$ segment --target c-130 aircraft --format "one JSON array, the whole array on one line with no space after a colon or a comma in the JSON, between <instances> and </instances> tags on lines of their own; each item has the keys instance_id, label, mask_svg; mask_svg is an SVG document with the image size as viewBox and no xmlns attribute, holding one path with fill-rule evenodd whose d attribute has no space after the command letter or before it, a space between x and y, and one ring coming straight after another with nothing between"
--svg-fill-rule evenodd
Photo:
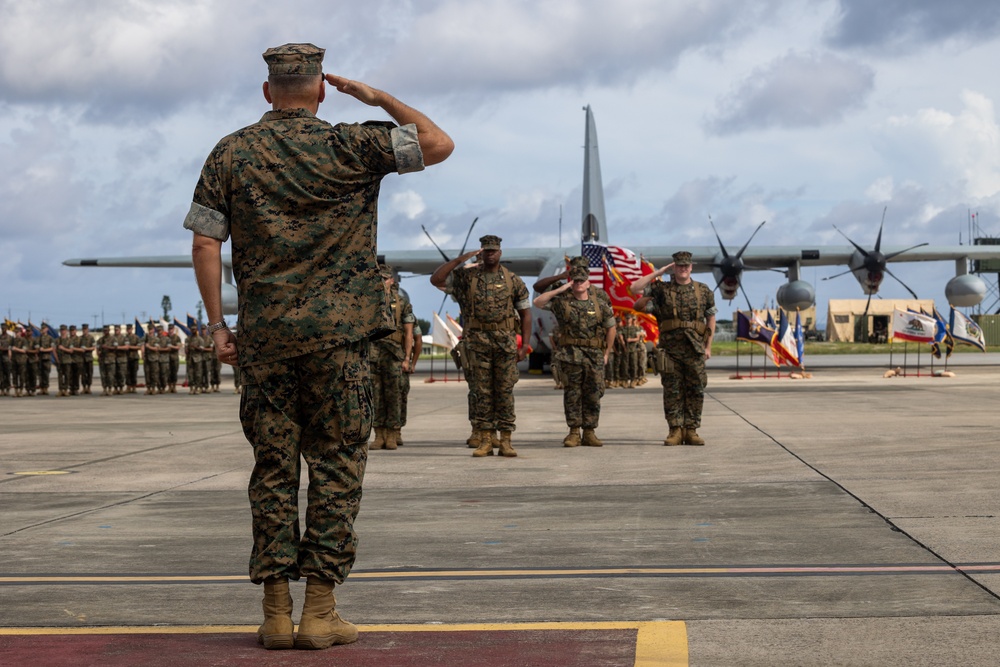
<instances>
[{"instance_id":1,"label":"c-130 aircraft","mask_svg":"<svg viewBox=\"0 0 1000 667\"><path fill-rule=\"evenodd\" d=\"M628 248L657 267L669 263L674 252L684 249L692 253L694 272L710 272L722 299L732 301L742 289L742 277L745 270L781 270L789 280L779 287L775 296L777 304L787 311L805 310L815 304L815 289L800 276L804 267L840 265L849 267L844 273L852 273L869 299L877 293L886 274L898 280L887 267L888 262L955 261L956 275L945 285L945 295L952 306L967 307L979 304L987 292L986 284L977 276L967 272L968 260L1000 260L1000 247L963 245L949 246L922 244L910 247L882 246L882 225L879 230L874 248L866 249L845 236L850 246L750 246L750 241L764 223L760 223L746 243L735 253L730 253L716 232L718 246L641 246ZM581 233L580 244L558 248L503 248L502 263L521 276L553 276L565 271L565 257L582 254L582 243L608 244L610 240L607 227L596 127L592 110L588 104L585 110L585 144ZM463 250L384 250L384 259L400 273L429 274L446 258L459 256ZM191 255L71 259L62 262L68 266L180 268L192 268ZM231 255L223 255L223 314L238 314L238 295L233 279ZM548 335L554 322L549 312L537 311L533 316L532 346L536 352L548 352ZM915 299L916 294L903 283Z\"/></svg>"}]
</instances>

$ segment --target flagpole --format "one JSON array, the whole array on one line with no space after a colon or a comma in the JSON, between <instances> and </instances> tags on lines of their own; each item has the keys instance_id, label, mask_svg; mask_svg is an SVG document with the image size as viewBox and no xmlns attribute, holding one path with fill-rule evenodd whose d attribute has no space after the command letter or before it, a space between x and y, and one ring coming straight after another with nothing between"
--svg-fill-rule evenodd
<instances>
[{"instance_id":1,"label":"flagpole","mask_svg":"<svg viewBox=\"0 0 1000 667\"><path fill-rule=\"evenodd\" d=\"M737 367L735 379L741 379L742 377L740 373L740 341L741 340L737 339L737 346L736 350L737 362Z\"/></svg>"},{"instance_id":2,"label":"flagpole","mask_svg":"<svg viewBox=\"0 0 1000 667\"><path fill-rule=\"evenodd\" d=\"M903 372L904 377L908 376L908 341L904 341L904 374Z\"/></svg>"}]
</instances>

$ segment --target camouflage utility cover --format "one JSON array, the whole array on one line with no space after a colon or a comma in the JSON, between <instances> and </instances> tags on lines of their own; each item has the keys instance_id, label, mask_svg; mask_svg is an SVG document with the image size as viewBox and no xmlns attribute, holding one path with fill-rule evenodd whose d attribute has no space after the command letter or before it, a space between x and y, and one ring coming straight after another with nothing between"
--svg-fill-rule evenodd
<instances>
[{"instance_id":1,"label":"camouflage utility cover","mask_svg":"<svg viewBox=\"0 0 1000 667\"><path fill-rule=\"evenodd\" d=\"M383 122L330 125L303 108L267 112L259 122L221 139L206 161L184 226L196 233L223 241L232 236L234 273L239 294L240 348L241 366L288 358L382 334L393 327L375 253L377 201L381 179L390 172L406 173L424 168L414 125L399 127Z\"/></svg>"}]
</instances>

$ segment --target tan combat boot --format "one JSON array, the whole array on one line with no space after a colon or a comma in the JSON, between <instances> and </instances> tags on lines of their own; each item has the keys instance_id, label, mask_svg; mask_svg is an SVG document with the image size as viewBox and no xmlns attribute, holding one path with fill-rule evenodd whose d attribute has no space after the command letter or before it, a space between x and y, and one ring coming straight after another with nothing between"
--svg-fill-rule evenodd
<instances>
[{"instance_id":1,"label":"tan combat boot","mask_svg":"<svg viewBox=\"0 0 1000 667\"><path fill-rule=\"evenodd\" d=\"M664 446L677 446L682 444L684 433L682 427L672 426L671 425L669 433L664 442Z\"/></svg>"},{"instance_id":2,"label":"tan combat boot","mask_svg":"<svg viewBox=\"0 0 1000 667\"><path fill-rule=\"evenodd\" d=\"M174 384L170 384L169 387L169 393L173 394L176 393L176 385Z\"/></svg>"},{"instance_id":3,"label":"tan combat boot","mask_svg":"<svg viewBox=\"0 0 1000 667\"><path fill-rule=\"evenodd\" d=\"M395 429L395 441L398 447L405 446L401 435L401 429Z\"/></svg>"},{"instance_id":4,"label":"tan combat boot","mask_svg":"<svg viewBox=\"0 0 1000 667\"><path fill-rule=\"evenodd\" d=\"M341 619L335 609L334 583L309 576L306 588L306 597L294 645L296 649L324 649L334 645L352 643L358 639L358 631L354 625Z\"/></svg>"},{"instance_id":5,"label":"tan combat boot","mask_svg":"<svg viewBox=\"0 0 1000 667\"><path fill-rule=\"evenodd\" d=\"M508 457L517 457L518 454L511 444L511 431L501 431L500 433L499 452L501 456Z\"/></svg>"},{"instance_id":6,"label":"tan combat boot","mask_svg":"<svg viewBox=\"0 0 1000 667\"><path fill-rule=\"evenodd\" d=\"M571 427L568 435L564 438L563 443L565 447L576 447L581 445L580 427Z\"/></svg>"},{"instance_id":7,"label":"tan combat boot","mask_svg":"<svg viewBox=\"0 0 1000 667\"><path fill-rule=\"evenodd\" d=\"M396 430L391 428L383 428L384 444L384 449L391 450L396 450L398 446L396 439Z\"/></svg>"},{"instance_id":8,"label":"tan combat boot","mask_svg":"<svg viewBox=\"0 0 1000 667\"><path fill-rule=\"evenodd\" d=\"M294 627L291 616L292 610L292 600L287 579L269 579L264 582L264 597L262 605L264 616L264 622L257 631L257 641L267 649L291 649L294 645L293 631Z\"/></svg>"},{"instance_id":9,"label":"tan combat boot","mask_svg":"<svg viewBox=\"0 0 1000 667\"><path fill-rule=\"evenodd\" d=\"M582 446L599 447L603 446L603 442L597 437L594 429L586 428L583 431Z\"/></svg>"},{"instance_id":10,"label":"tan combat boot","mask_svg":"<svg viewBox=\"0 0 1000 667\"><path fill-rule=\"evenodd\" d=\"M494 454L494 448L492 432L488 430L479 430L479 445L473 453L473 457L480 457L489 456Z\"/></svg>"},{"instance_id":11,"label":"tan combat boot","mask_svg":"<svg viewBox=\"0 0 1000 667\"><path fill-rule=\"evenodd\" d=\"M382 427L374 427L375 433L376 433L375 438L371 445L370 449L374 449L376 450L384 448L385 444L385 429Z\"/></svg>"},{"instance_id":12,"label":"tan combat boot","mask_svg":"<svg viewBox=\"0 0 1000 667\"><path fill-rule=\"evenodd\" d=\"M693 446L705 446L705 441L697 432L694 427L684 428L684 443Z\"/></svg>"},{"instance_id":13,"label":"tan combat boot","mask_svg":"<svg viewBox=\"0 0 1000 667\"><path fill-rule=\"evenodd\" d=\"M479 439L479 431L473 429L471 434L466 441L467 445L471 448L478 448L480 444Z\"/></svg>"}]
</instances>

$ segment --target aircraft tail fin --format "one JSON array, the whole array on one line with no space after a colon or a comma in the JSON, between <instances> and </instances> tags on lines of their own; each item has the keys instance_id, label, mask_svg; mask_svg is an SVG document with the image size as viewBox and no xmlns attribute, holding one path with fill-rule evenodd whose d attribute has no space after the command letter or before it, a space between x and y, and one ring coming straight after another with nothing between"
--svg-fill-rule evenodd
<instances>
[{"instance_id":1,"label":"aircraft tail fin","mask_svg":"<svg viewBox=\"0 0 1000 667\"><path fill-rule=\"evenodd\" d=\"M582 220L582 242L608 242L603 187L595 122L589 105L584 108L586 115L585 152L584 162Z\"/></svg>"}]
</instances>

